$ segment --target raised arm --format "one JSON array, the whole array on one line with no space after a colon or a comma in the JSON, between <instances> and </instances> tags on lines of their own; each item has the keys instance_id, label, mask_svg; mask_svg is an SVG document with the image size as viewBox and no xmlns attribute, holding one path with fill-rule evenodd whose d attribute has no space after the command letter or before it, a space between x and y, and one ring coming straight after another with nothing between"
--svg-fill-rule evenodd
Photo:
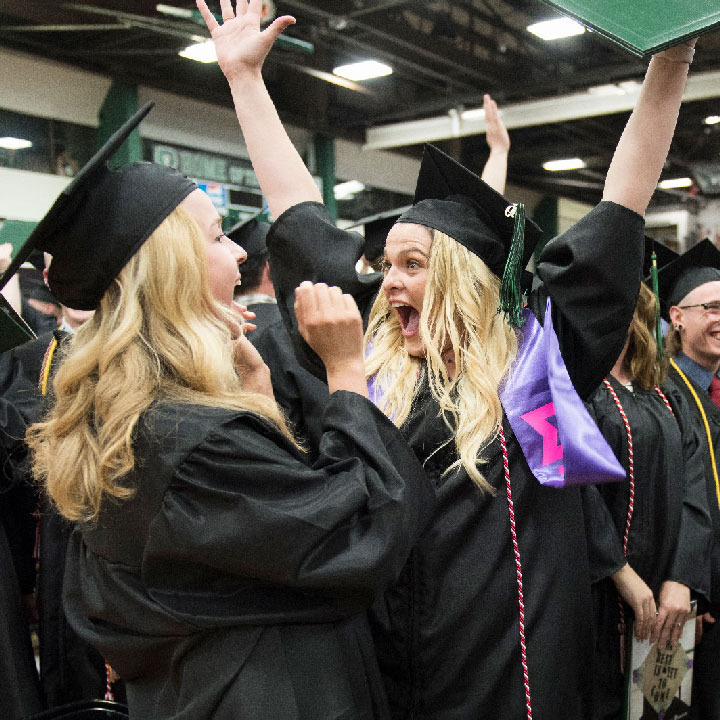
<instances>
[{"instance_id":1,"label":"raised arm","mask_svg":"<svg viewBox=\"0 0 720 720\"><path fill-rule=\"evenodd\" d=\"M486 139L490 152L482 173L481 178L500 194L504 194L506 181L508 157L510 146L510 139L506 128L499 114L496 102L486 93L483 100L483 106L485 111L486 129Z\"/></svg>"},{"instance_id":2,"label":"raised arm","mask_svg":"<svg viewBox=\"0 0 720 720\"><path fill-rule=\"evenodd\" d=\"M295 22L294 17L284 16L277 18L265 31L260 31L261 0L237 0L237 15L230 0L220 0L223 23L219 24L209 10L204 0L196 0L197 6L205 21L215 45L220 67L229 83L237 115L251 161L272 214L276 218L291 206L304 201L322 202L321 194L315 182L286 133L263 81L261 71L263 63L275 40L287 27Z\"/></svg>"},{"instance_id":3,"label":"raised arm","mask_svg":"<svg viewBox=\"0 0 720 720\"><path fill-rule=\"evenodd\" d=\"M695 41L691 40L690 45L680 45L655 55L650 62L639 98L619 142L606 177L603 199L617 203L644 215L657 184L670 147L675 128Z\"/></svg>"}]
</instances>

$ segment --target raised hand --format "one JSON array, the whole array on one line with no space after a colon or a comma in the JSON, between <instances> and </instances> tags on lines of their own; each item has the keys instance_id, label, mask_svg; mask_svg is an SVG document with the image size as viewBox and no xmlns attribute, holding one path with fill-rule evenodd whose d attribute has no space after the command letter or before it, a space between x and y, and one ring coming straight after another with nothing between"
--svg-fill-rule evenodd
<instances>
[{"instance_id":1,"label":"raised hand","mask_svg":"<svg viewBox=\"0 0 720 720\"><path fill-rule=\"evenodd\" d=\"M241 378L245 390L262 394L274 400L270 371L257 350L247 338L243 332L233 342L232 349L235 366Z\"/></svg>"},{"instance_id":2,"label":"raised hand","mask_svg":"<svg viewBox=\"0 0 720 720\"><path fill-rule=\"evenodd\" d=\"M510 148L510 138L507 130L501 118L498 110L497 103L493 100L489 94L485 94L483 100L483 107L485 111L486 133L486 140L491 152L495 150L508 153Z\"/></svg>"},{"instance_id":3,"label":"raised hand","mask_svg":"<svg viewBox=\"0 0 720 720\"><path fill-rule=\"evenodd\" d=\"M496 103L489 95L485 93L483 105L485 111L486 129L486 140L490 149L490 153L485 165L481 176L484 181L502 195L505 191L508 157L510 146L510 139L506 128L500 117Z\"/></svg>"},{"instance_id":4,"label":"raised hand","mask_svg":"<svg viewBox=\"0 0 720 720\"><path fill-rule=\"evenodd\" d=\"M362 346L363 340L362 318L353 298L336 287L329 287L322 283L315 284L305 281L296 289L295 310L299 330L306 342L320 357L325 365L328 379L328 385L331 392L335 390L349 390L367 396Z\"/></svg>"},{"instance_id":5,"label":"raised hand","mask_svg":"<svg viewBox=\"0 0 720 720\"><path fill-rule=\"evenodd\" d=\"M221 25L209 10L204 0L196 0L197 6L204 20L214 42L219 65L229 82L246 73L255 74L260 73L264 60L278 36L289 26L295 23L295 18L286 15L275 19L271 25L261 32L260 25L262 5L261 0L237 0L237 9L233 10L231 0L220 0L223 21Z\"/></svg>"}]
</instances>

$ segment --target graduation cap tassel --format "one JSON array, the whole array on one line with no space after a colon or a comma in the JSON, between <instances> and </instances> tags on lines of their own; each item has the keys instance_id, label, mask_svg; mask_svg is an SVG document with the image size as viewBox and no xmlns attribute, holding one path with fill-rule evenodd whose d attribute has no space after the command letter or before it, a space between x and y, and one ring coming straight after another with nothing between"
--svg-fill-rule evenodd
<instances>
[{"instance_id":1,"label":"graduation cap tassel","mask_svg":"<svg viewBox=\"0 0 720 720\"><path fill-rule=\"evenodd\" d=\"M659 291L658 279L657 256L654 249L651 256L651 274L652 286L656 301L656 312L655 335L657 347L657 356L658 362L662 362L664 354L661 319Z\"/></svg>"},{"instance_id":2,"label":"graduation cap tassel","mask_svg":"<svg viewBox=\"0 0 720 720\"><path fill-rule=\"evenodd\" d=\"M515 328L519 328L523 325L521 280L522 270L522 261L524 250L525 218L525 206L520 202L507 208L506 213L507 217L514 217L514 228L509 251L502 278L500 296L500 304L499 311L504 313L510 325Z\"/></svg>"}]
</instances>

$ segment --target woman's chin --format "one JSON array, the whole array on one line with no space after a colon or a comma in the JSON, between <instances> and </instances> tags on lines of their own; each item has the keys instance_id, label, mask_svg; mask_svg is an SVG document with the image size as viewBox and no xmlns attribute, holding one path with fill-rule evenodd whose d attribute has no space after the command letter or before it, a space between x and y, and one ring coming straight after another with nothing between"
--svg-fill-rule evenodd
<instances>
[{"instance_id":1,"label":"woman's chin","mask_svg":"<svg viewBox=\"0 0 720 720\"><path fill-rule=\"evenodd\" d=\"M419 335L416 334L409 337L404 337L404 347L406 351L411 357L420 358L425 358L425 353L424 348L419 338Z\"/></svg>"}]
</instances>

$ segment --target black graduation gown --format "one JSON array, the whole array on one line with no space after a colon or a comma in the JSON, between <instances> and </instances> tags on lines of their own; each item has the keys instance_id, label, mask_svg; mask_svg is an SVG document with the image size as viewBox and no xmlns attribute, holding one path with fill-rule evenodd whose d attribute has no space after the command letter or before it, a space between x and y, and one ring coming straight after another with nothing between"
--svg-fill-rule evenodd
<instances>
[{"instance_id":1,"label":"black graduation gown","mask_svg":"<svg viewBox=\"0 0 720 720\"><path fill-rule=\"evenodd\" d=\"M31 341L0 354L0 394L7 405L0 422L0 433L3 439L0 454L3 460L3 484L6 490L0 510L0 522L4 525L13 555L16 570L22 594L32 593L35 586L35 561L33 557L36 529L33 514L37 505L37 496L29 477L27 465L27 452L24 442L26 427L40 418L43 401L37 386L46 349L53 338L54 332L50 331Z\"/></svg>"},{"instance_id":2,"label":"black graduation gown","mask_svg":"<svg viewBox=\"0 0 720 720\"><path fill-rule=\"evenodd\" d=\"M400 579L374 608L374 636L394 718L451 719L527 717L520 648L518 590L500 443L497 438L484 452L483 473L497 493L482 493L462 471L444 478L443 473L456 458L452 443L428 460L428 456L450 435L427 388L421 386L403 430L436 486L438 502L432 523L419 540ZM592 656L590 579L580 491L576 488L558 490L541 486L533 477L507 419L503 420L523 577L529 680L533 718L542 720L583 718L589 716L590 666ZM530 308L542 322L547 294L553 298L553 321L568 370L579 395L586 399L610 370L623 345L637 297L643 237L643 218L621 206L604 201L568 232L547 244L537 271L544 284L529 297ZM267 237L279 300L289 322L293 322L292 291L304 279L329 282L354 295L364 315L379 285L378 276L356 276L353 265L362 248L361 238L335 229L321 205L305 203L290 208L276 222ZM312 358L293 325L294 339L301 360L311 367Z\"/></svg>"},{"instance_id":3,"label":"black graduation gown","mask_svg":"<svg viewBox=\"0 0 720 720\"><path fill-rule=\"evenodd\" d=\"M42 707L40 690L34 657L26 622L22 612L19 588L4 528L0 525L0 716L5 720L16 720L40 711Z\"/></svg>"},{"instance_id":4,"label":"black graduation gown","mask_svg":"<svg viewBox=\"0 0 720 720\"><path fill-rule=\"evenodd\" d=\"M271 379L276 401L283 408L296 436L302 438L310 457L315 458L322 434L322 413L328 398L328 386L299 365L295 359L290 338L284 325L277 305L273 303L255 303L247 307L257 314L254 322L257 326L257 330L248 333L247 337L256 348L271 371Z\"/></svg>"},{"instance_id":5,"label":"black graduation gown","mask_svg":"<svg viewBox=\"0 0 720 720\"><path fill-rule=\"evenodd\" d=\"M374 597L398 576L416 536L432 514L433 492L418 463L396 428L368 401L355 393L337 392L330 397L323 418L324 433L318 459L313 466L271 425L251 413L188 405L156 405L140 419L135 446L136 467L127 482L138 489L132 500L106 503L96 525L76 529L69 545L65 587L66 613L80 635L95 645L126 681L131 718L195 718L273 720L325 720L387 718L387 708L365 614Z\"/></svg>"},{"instance_id":6,"label":"black graduation gown","mask_svg":"<svg viewBox=\"0 0 720 720\"><path fill-rule=\"evenodd\" d=\"M646 391L638 388L631 392L610 375L609 380L626 414L632 432L635 488L635 502L628 538L627 561L658 597L663 582L671 580L689 587L696 597L709 595L712 532L708 507L701 447L685 397L670 380L664 385L663 391L673 409L674 417L655 390ZM591 563L596 631L595 718L619 718L623 704L624 682L620 664L619 606L617 592L609 576L624 566L623 542L629 505L629 481L585 488L585 503ZM623 467L628 468L628 443L625 425L609 390L602 384L588 405L590 412ZM630 608L625 604L625 618L633 617Z\"/></svg>"},{"instance_id":7,"label":"black graduation gown","mask_svg":"<svg viewBox=\"0 0 720 720\"><path fill-rule=\"evenodd\" d=\"M42 707L42 696L27 622L22 610L21 596L31 594L35 587L33 550L35 535L35 522L32 515L36 502L32 487L27 483L25 471L27 454L24 438L32 403L28 401L33 389L27 374L29 354L23 346L0 355L0 646L2 650L0 661L0 716L13 720L40 711Z\"/></svg>"},{"instance_id":8,"label":"black graduation gown","mask_svg":"<svg viewBox=\"0 0 720 720\"><path fill-rule=\"evenodd\" d=\"M3 501L0 517L7 528L22 593L32 592L35 582L35 561L33 557L36 529L33 511L40 506L40 551L38 581L38 596L40 659L40 676L44 705L53 707L81 699L102 698L105 692L106 678L104 661L97 651L79 638L67 623L61 601L66 550L71 528L43 498L38 498L31 475L24 437L27 426L41 419L46 402L39 389L39 381L47 349L54 338L61 343L67 336L66 332L56 329L0 355L0 431L4 438L1 452L12 453L6 464L5 481L12 486ZM56 369L60 352L58 347L53 356L48 383ZM124 697L121 685L117 683L114 688L119 700Z\"/></svg>"},{"instance_id":9,"label":"black graduation gown","mask_svg":"<svg viewBox=\"0 0 720 720\"><path fill-rule=\"evenodd\" d=\"M670 377L684 395L689 407L689 413L700 437L705 474L707 499L713 528L713 538L711 556L711 579L710 604L699 606L699 612L710 611L716 620L715 625L705 625L704 636L694 652L693 720L720 720L720 635L720 492L716 487L705 425L691 390L671 365ZM689 376L688 381L702 405L707 420L714 451L716 465L720 474L720 409L711 401L706 388L699 387Z\"/></svg>"}]
</instances>

